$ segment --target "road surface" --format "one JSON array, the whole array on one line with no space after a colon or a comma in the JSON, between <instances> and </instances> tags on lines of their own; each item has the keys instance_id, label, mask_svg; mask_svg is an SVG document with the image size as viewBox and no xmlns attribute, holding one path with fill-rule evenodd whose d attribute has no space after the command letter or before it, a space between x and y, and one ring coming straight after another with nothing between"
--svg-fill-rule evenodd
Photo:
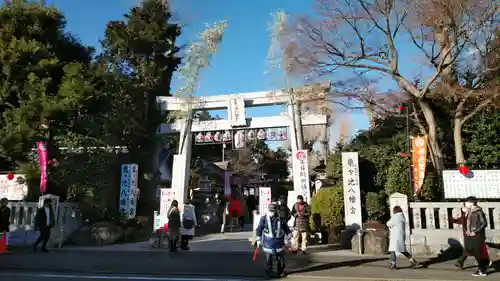
<instances>
[{"instance_id":1,"label":"road surface","mask_svg":"<svg viewBox=\"0 0 500 281\"><path fill-rule=\"evenodd\" d=\"M48 253L16 252L10 255L0 255L0 280L17 281L81 281L98 280L193 281L258 281L263 279L264 261L261 253L256 262L252 261L252 252L199 252L195 251L172 253L161 251L154 252L70 251L56 251ZM402 270L392 271L387 268L388 262L386 257L323 256L319 255L305 256L288 256L286 271L290 274L286 280L317 281L339 280L348 281L448 281L472 280L473 266L464 271L458 271L452 265L453 260L437 262L426 268L416 270L405 268L407 261L401 260ZM486 281L498 280L499 274L493 272L490 276L481 278ZM500 263L496 263L495 267L498 271ZM469 263L474 262L470 258Z\"/></svg>"}]
</instances>

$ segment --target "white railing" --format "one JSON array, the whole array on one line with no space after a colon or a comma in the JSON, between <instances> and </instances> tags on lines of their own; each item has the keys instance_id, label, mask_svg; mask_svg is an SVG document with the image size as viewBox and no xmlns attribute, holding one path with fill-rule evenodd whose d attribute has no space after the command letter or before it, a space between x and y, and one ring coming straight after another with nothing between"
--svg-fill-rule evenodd
<instances>
[{"instance_id":1,"label":"white railing","mask_svg":"<svg viewBox=\"0 0 500 281\"><path fill-rule=\"evenodd\" d=\"M9 202L9 207L11 211L10 223L11 222L9 238L9 244L16 245L28 244L33 243L36 238L36 234L34 229L35 217L39 204L38 202ZM59 203L56 212L56 223L51 234L51 243L59 243L61 237L63 242L70 234L82 226L82 217L77 203Z\"/></svg>"},{"instance_id":2,"label":"white railing","mask_svg":"<svg viewBox=\"0 0 500 281\"><path fill-rule=\"evenodd\" d=\"M411 236L406 243L411 244L413 251L420 253L435 253L447 249L450 245L458 243L463 243L463 235L462 226L451 222L451 218L457 218L461 216L462 203L458 202L409 202L407 196L403 194L396 193L390 196L389 204L391 209L396 205L400 206L408 219ZM500 240L500 202L480 202L479 205L485 212L488 224L486 232L487 241L497 244Z\"/></svg>"}]
</instances>

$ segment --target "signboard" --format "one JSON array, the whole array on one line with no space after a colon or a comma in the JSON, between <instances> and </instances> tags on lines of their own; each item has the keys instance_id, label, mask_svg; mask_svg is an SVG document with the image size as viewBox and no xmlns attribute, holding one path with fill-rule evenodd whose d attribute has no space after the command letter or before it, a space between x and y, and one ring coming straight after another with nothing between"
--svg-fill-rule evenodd
<instances>
[{"instance_id":1,"label":"signboard","mask_svg":"<svg viewBox=\"0 0 500 281\"><path fill-rule=\"evenodd\" d=\"M233 98L228 101L228 115L231 126L232 127L243 127L247 125L245 115L245 103L243 97L236 97L238 98Z\"/></svg>"},{"instance_id":2,"label":"signboard","mask_svg":"<svg viewBox=\"0 0 500 281\"><path fill-rule=\"evenodd\" d=\"M138 190L138 164L122 164L121 167L120 193L119 202L119 209L122 214L128 219L135 218L136 214L136 210Z\"/></svg>"},{"instance_id":3,"label":"signboard","mask_svg":"<svg viewBox=\"0 0 500 281\"><path fill-rule=\"evenodd\" d=\"M3 174L5 175L0 175L0 198L6 198L10 201L18 201L22 200L27 196L28 190L28 186L26 182L26 176L23 174L14 174L14 178L11 180L8 179L7 174Z\"/></svg>"},{"instance_id":4,"label":"signboard","mask_svg":"<svg viewBox=\"0 0 500 281\"><path fill-rule=\"evenodd\" d=\"M412 146L412 155L411 159L412 167L412 172L413 190L414 194L418 194L423 185L425 176L427 159L427 136L415 136L411 138Z\"/></svg>"},{"instance_id":5,"label":"signboard","mask_svg":"<svg viewBox=\"0 0 500 281\"><path fill-rule=\"evenodd\" d=\"M446 199L463 199L472 196L485 199L500 199L500 170L471 170L470 176L465 176L456 170L447 170L442 173L443 177L444 193Z\"/></svg>"},{"instance_id":6,"label":"signboard","mask_svg":"<svg viewBox=\"0 0 500 281\"><path fill-rule=\"evenodd\" d=\"M302 195L305 201L306 202L310 203L310 181L308 167L308 150L298 150L295 154L293 160L293 171L294 191L299 194Z\"/></svg>"},{"instance_id":7,"label":"signboard","mask_svg":"<svg viewBox=\"0 0 500 281\"><path fill-rule=\"evenodd\" d=\"M175 191L171 188L161 188L160 191L160 214L166 216L171 204L175 197Z\"/></svg>"},{"instance_id":8,"label":"signboard","mask_svg":"<svg viewBox=\"0 0 500 281\"><path fill-rule=\"evenodd\" d=\"M259 187L259 214L262 215L267 213L268 212L268 208L271 202L271 188L269 187Z\"/></svg>"},{"instance_id":9,"label":"signboard","mask_svg":"<svg viewBox=\"0 0 500 281\"><path fill-rule=\"evenodd\" d=\"M344 202L345 224L347 229L360 229L362 226L361 197L359 177L359 169L358 152L343 152L342 155L343 184Z\"/></svg>"}]
</instances>

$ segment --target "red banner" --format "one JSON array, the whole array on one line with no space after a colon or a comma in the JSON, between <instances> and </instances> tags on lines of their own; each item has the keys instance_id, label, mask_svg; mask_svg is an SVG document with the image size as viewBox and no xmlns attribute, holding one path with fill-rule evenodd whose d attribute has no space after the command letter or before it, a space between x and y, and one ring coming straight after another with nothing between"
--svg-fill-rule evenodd
<instances>
[{"instance_id":1,"label":"red banner","mask_svg":"<svg viewBox=\"0 0 500 281\"><path fill-rule=\"evenodd\" d=\"M37 150L39 156L40 172L40 190L41 194L46 192L47 172L47 152L46 143L44 142L36 142Z\"/></svg>"},{"instance_id":2,"label":"red banner","mask_svg":"<svg viewBox=\"0 0 500 281\"><path fill-rule=\"evenodd\" d=\"M427 136L413 136L412 139L412 168L413 190L414 194L418 194L423 185L425 176L426 169L427 155Z\"/></svg>"}]
</instances>

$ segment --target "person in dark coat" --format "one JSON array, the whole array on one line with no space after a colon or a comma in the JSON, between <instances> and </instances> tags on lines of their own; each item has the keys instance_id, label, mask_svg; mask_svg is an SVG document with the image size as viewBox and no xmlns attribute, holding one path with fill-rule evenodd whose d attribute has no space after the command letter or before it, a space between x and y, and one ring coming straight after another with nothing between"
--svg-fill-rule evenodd
<instances>
[{"instance_id":1,"label":"person in dark coat","mask_svg":"<svg viewBox=\"0 0 500 281\"><path fill-rule=\"evenodd\" d=\"M181 216L177 200L173 200L167 214L168 218L168 232L170 239L169 241L170 245L170 251L173 252L177 252L177 247L178 241L181 235Z\"/></svg>"},{"instance_id":2,"label":"person in dark coat","mask_svg":"<svg viewBox=\"0 0 500 281\"><path fill-rule=\"evenodd\" d=\"M462 226L464 239L464 243L470 239L466 239L467 234L466 236L467 229L466 218L469 210L465 205L465 201L464 203L461 211L462 215L460 217L456 218L450 218L450 221L454 224L458 224ZM454 263L454 266L460 269L463 269L464 263L465 261L471 254L464 250L469 247L464 245L462 255L458 258L456 263ZM491 260L489 266L489 268L492 264Z\"/></svg>"},{"instance_id":3,"label":"person in dark coat","mask_svg":"<svg viewBox=\"0 0 500 281\"><path fill-rule=\"evenodd\" d=\"M39 245L41 245L42 252L48 252L46 247L48 242L50 238L51 230L55 224L55 215L52 208L52 203L50 199L46 199L43 204L43 207L38 209L35 218L35 230L39 232L39 236L34 245L33 246L35 253Z\"/></svg>"},{"instance_id":4,"label":"person in dark coat","mask_svg":"<svg viewBox=\"0 0 500 281\"><path fill-rule=\"evenodd\" d=\"M287 223L291 218L291 212L286 203L284 198L280 198L278 201L278 213L280 217L281 220Z\"/></svg>"},{"instance_id":5,"label":"person in dark coat","mask_svg":"<svg viewBox=\"0 0 500 281\"><path fill-rule=\"evenodd\" d=\"M487 218L482 208L477 205L477 199L474 197L467 197L465 205L468 210L465 219L465 229L464 250L474 256L478 264L478 270L472 274L474 276L487 276L487 271L490 262L486 244L486 236Z\"/></svg>"},{"instance_id":6,"label":"person in dark coat","mask_svg":"<svg viewBox=\"0 0 500 281\"><path fill-rule=\"evenodd\" d=\"M292 252L296 253L300 251L304 254L307 254L307 246L309 235L310 229L309 224L309 220L311 215L311 211L310 207L304 200L303 195L297 195L297 203L292 207L291 215L295 218L293 234L292 248ZM301 246L299 250L299 241L302 240Z\"/></svg>"},{"instance_id":7,"label":"person in dark coat","mask_svg":"<svg viewBox=\"0 0 500 281\"><path fill-rule=\"evenodd\" d=\"M10 226L10 219L11 211L9 207L8 208L8 203L9 203L7 198L2 198L0 201L0 237L3 238L2 235L5 235L6 242L6 246L8 246L9 237L8 237Z\"/></svg>"},{"instance_id":8,"label":"person in dark coat","mask_svg":"<svg viewBox=\"0 0 500 281\"><path fill-rule=\"evenodd\" d=\"M268 213L261 217L256 232L257 239L255 243L258 248L262 243L262 250L266 256L266 266L265 271L266 277L271 277L272 273L272 261L274 255L277 261L277 273L280 278L284 276L285 261L284 257L285 251L285 235L291 235L291 231L286 222L281 220L278 214L277 206L273 203L271 203L268 208Z\"/></svg>"}]
</instances>

